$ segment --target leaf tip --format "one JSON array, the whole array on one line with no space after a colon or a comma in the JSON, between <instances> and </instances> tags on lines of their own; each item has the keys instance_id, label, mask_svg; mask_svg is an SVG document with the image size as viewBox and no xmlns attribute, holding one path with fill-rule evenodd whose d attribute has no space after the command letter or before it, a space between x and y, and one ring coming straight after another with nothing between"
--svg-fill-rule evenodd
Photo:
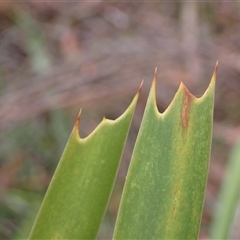
<instances>
[{"instance_id":1,"label":"leaf tip","mask_svg":"<svg viewBox=\"0 0 240 240\"><path fill-rule=\"evenodd\" d=\"M157 106L156 93L157 72L157 66L155 69L153 78L152 83L150 90L150 91L148 99L149 103L150 101L150 106L154 108L155 109L154 112L155 110L157 114L158 112L160 115L160 113Z\"/></svg>"},{"instance_id":2,"label":"leaf tip","mask_svg":"<svg viewBox=\"0 0 240 240\"><path fill-rule=\"evenodd\" d=\"M211 81L212 83L212 81L216 82L217 73L218 69L218 60L217 60L214 70L213 75Z\"/></svg>"},{"instance_id":3,"label":"leaf tip","mask_svg":"<svg viewBox=\"0 0 240 240\"><path fill-rule=\"evenodd\" d=\"M216 80L217 76L218 66L218 61L217 61L215 66L211 80L209 85L204 94L198 99L201 99L208 95L209 93L213 93L214 95L215 89Z\"/></svg>"},{"instance_id":4,"label":"leaf tip","mask_svg":"<svg viewBox=\"0 0 240 240\"><path fill-rule=\"evenodd\" d=\"M215 67L215 72L217 72L218 68L219 61L217 59Z\"/></svg>"},{"instance_id":5,"label":"leaf tip","mask_svg":"<svg viewBox=\"0 0 240 240\"><path fill-rule=\"evenodd\" d=\"M73 133L77 134L79 137L79 130L80 120L82 109L80 109L80 110L77 117L73 130Z\"/></svg>"},{"instance_id":6,"label":"leaf tip","mask_svg":"<svg viewBox=\"0 0 240 240\"><path fill-rule=\"evenodd\" d=\"M152 82L151 90L153 93L155 99L156 95L155 97L156 93L155 95L156 88L157 74L157 68L156 66L154 73L153 81Z\"/></svg>"},{"instance_id":7,"label":"leaf tip","mask_svg":"<svg viewBox=\"0 0 240 240\"><path fill-rule=\"evenodd\" d=\"M139 95L142 89L142 88L144 81L143 79L142 81L137 92L137 95Z\"/></svg>"},{"instance_id":8,"label":"leaf tip","mask_svg":"<svg viewBox=\"0 0 240 240\"><path fill-rule=\"evenodd\" d=\"M155 83L156 82L157 76L157 67L155 67L154 78Z\"/></svg>"}]
</instances>

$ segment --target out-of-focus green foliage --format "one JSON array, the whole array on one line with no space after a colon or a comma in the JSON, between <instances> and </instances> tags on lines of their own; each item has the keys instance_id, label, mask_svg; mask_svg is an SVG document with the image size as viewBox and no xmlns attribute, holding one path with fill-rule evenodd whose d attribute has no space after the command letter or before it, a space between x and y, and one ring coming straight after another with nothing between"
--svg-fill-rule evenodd
<instances>
[{"instance_id":1,"label":"out-of-focus green foliage","mask_svg":"<svg viewBox=\"0 0 240 240\"><path fill-rule=\"evenodd\" d=\"M50 68L50 58L47 50L46 43L44 36L36 21L30 14L25 11L23 12L19 9L18 13L15 20L17 24L23 32L25 36L25 41L26 39L25 45L32 67L37 74L46 74L47 72Z\"/></svg>"},{"instance_id":2,"label":"out-of-focus green foliage","mask_svg":"<svg viewBox=\"0 0 240 240\"><path fill-rule=\"evenodd\" d=\"M230 155L229 160L227 164L227 168L224 182L223 182L216 207L214 216L210 231L210 235L211 239L230 239L230 231L232 227L234 218L234 214L236 211L237 206L239 202L240 190L239 192L240 186L240 141L238 141L233 148Z\"/></svg>"}]
</instances>

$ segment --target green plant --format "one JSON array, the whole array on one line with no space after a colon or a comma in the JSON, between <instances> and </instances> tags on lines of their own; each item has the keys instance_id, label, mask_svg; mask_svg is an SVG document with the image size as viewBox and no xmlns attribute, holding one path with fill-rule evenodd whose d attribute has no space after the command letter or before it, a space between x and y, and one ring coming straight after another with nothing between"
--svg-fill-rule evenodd
<instances>
[{"instance_id":1,"label":"green plant","mask_svg":"<svg viewBox=\"0 0 240 240\"><path fill-rule=\"evenodd\" d=\"M172 102L166 111L162 114L158 112L155 99L156 77L156 72L135 146L125 185L114 233L114 239L128 239L133 238L138 239L197 239L202 211L203 202L207 176L211 142L214 93L216 73L216 68L210 84L204 95L197 100L182 83ZM115 179L116 174L140 90L139 90L129 107L122 116L113 121L104 118L97 128L87 138L81 139L78 133L79 115L59 164L50 185L30 235L30 239L91 239L96 238L100 224L104 214Z\"/></svg>"},{"instance_id":2,"label":"green plant","mask_svg":"<svg viewBox=\"0 0 240 240\"><path fill-rule=\"evenodd\" d=\"M215 213L210 231L210 237L213 239L229 239L230 235L230 231L234 218L234 213L236 210L239 201L240 173L239 175L240 169L240 140L234 146L231 152L227 166L226 174L225 179L221 187L221 190L219 196L219 201L216 208Z\"/></svg>"}]
</instances>

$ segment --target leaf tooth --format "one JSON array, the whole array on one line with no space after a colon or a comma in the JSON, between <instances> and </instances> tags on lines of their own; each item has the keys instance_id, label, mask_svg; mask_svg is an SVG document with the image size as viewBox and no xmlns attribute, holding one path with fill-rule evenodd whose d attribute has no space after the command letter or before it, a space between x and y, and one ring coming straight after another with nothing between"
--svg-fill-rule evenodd
<instances>
[{"instance_id":1,"label":"leaf tooth","mask_svg":"<svg viewBox=\"0 0 240 240\"><path fill-rule=\"evenodd\" d=\"M211 84L215 84L217 75L218 67L218 60L217 60L214 70L210 84L211 86Z\"/></svg>"},{"instance_id":2,"label":"leaf tooth","mask_svg":"<svg viewBox=\"0 0 240 240\"><path fill-rule=\"evenodd\" d=\"M216 80L217 76L218 66L218 61L217 61L214 69L213 74L208 87L204 93L201 97L196 100L201 101L206 97L207 97L208 94L212 92L214 93L215 92L214 88L215 89Z\"/></svg>"},{"instance_id":3,"label":"leaf tooth","mask_svg":"<svg viewBox=\"0 0 240 240\"><path fill-rule=\"evenodd\" d=\"M139 95L142 89L142 88L144 81L143 79L140 85L136 95Z\"/></svg>"},{"instance_id":4,"label":"leaf tooth","mask_svg":"<svg viewBox=\"0 0 240 240\"><path fill-rule=\"evenodd\" d=\"M151 102L150 106L154 107L156 111L156 112L160 114L160 113L157 106L156 92L156 88L157 74L157 68L156 66L155 70L152 83L150 90L150 92L148 98L148 102Z\"/></svg>"},{"instance_id":5,"label":"leaf tooth","mask_svg":"<svg viewBox=\"0 0 240 240\"><path fill-rule=\"evenodd\" d=\"M79 128L81 115L82 109L80 109L80 110L77 117L74 127L72 131L72 134L76 134L80 139Z\"/></svg>"}]
</instances>

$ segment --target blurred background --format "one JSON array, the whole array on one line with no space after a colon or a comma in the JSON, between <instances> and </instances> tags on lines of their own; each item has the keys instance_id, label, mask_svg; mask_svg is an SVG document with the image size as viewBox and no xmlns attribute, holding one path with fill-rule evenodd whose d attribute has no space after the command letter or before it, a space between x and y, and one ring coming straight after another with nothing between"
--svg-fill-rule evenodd
<instances>
[{"instance_id":1,"label":"blurred background","mask_svg":"<svg viewBox=\"0 0 240 240\"><path fill-rule=\"evenodd\" d=\"M120 2L94 1L88 2L74 1L63 2L30 0L28 1L0 1L0 239L23 239L27 237L43 197L66 143L80 108L83 108L80 130L80 136L85 137L94 129L104 116L113 120L121 115L130 103L142 80L145 80L131 128L128 140L111 200L99 234L99 239L107 239L111 238L120 198L130 158L141 120L155 67L158 67L158 76L157 97L159 110L163 112L171 101L181 81L199 98L204 92L210 81L217 59L219 63L215 103L213 141L209 176L200 235L201 240L207 238L210 225L231 148L236 142L240 135L240 1L191 1ZM231 234L239 239L239 229L233 229Z\"/></svg>"}]
</instances>

